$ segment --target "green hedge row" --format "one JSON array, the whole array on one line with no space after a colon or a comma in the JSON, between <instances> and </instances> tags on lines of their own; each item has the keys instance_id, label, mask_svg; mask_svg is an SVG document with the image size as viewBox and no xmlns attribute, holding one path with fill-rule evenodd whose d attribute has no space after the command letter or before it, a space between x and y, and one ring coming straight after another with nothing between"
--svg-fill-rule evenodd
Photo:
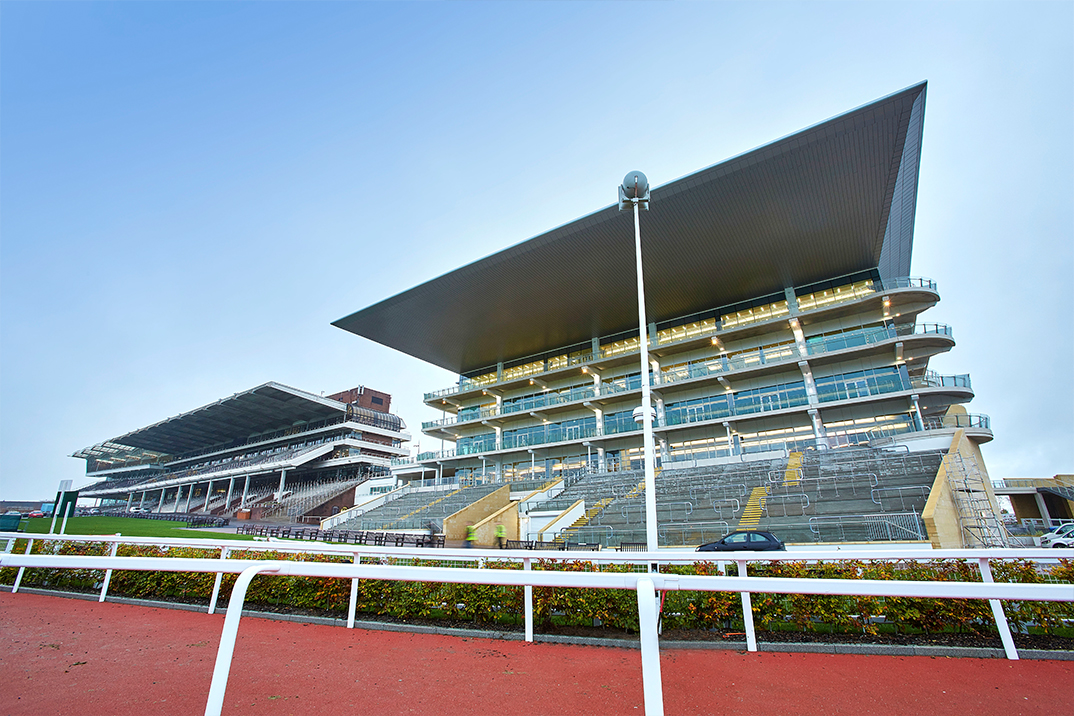
<instances>
[{"instance_id":1,"label":"green hedge row","mask_svg":"<svg viewBox=\"0 0 1074 716\"><path fill-rule=\"evenodd\" d=\"M752 594L752 608L757 629L788 629L875 633L881 621L900 631L995 633L995 625L987 601L882 597ZM469 620L479 623L520 623L524 612L522 587L359 580L357 594L357 612L403 618ZM780 562L752 563L750 576L811 577L835 579L898 579L944 581L981 581L976 565L960 561L846 561L828 563ZM614 628L638 630L637 598L632 590L538 588L534 589L535 622L540 625L557 624L587 626L597 623ZM351 580L258 575L251 584L246 600L251 608L278 607L346 612ZM741 629L741 602L738 593L670 591L664 596L664 629ZM211 596L215 574L117 571L111 576L110 595L170 601L207 601ZM1032 625L1051 635L1074 621L1074 602L1003 602L1011 628L1022 631ZM1040 583L1055 582L1074 584L1074 560L1063 560L1046 567L1024 560L992 561L993 578L998 582ZM31 569L23 576L23 586L76 591L100 590L104 571ZM119 556L178 557L219 557L219 549L167 548L121 545ZM110 549L106 543L37 541L33 552L104 555ZM351 562L351 557L234 550L231 558ZM597 565L583 561L561 563L537 559L533 569L618 572L635 571L632 565ZM663 568L665 572L681 574L717 574L717 565L709 561ZM219 604L226 605L236 575L223 575ZM14 583L15 568L0 569L0 584ZM433 560L384 560L396 563L444 566ZM518 569L518 563L490 562L488 567ZM732 562L725 573L737 574Z\"/></svg>"}]
</instances>

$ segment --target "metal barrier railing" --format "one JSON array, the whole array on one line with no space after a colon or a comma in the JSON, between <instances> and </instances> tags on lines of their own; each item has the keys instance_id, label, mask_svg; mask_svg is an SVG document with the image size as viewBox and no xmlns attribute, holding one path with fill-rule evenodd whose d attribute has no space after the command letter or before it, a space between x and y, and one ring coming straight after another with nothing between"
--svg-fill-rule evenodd
<instances>
[{"instance_id":1,"label":"metal barrier railing","mask_svg":"<svg viewBox=\"0 0 1074 716\"><path fill-rule=\"evenodd\" d=\"M104 601L112 570L216 573L217 577L209 610L214 612L223 573L239 574L232 589L205 711L206 716L220 715L247 588L256 574L351 579L348 628L354 627L358 579L523 586L525 598L525 639L533 642L533 587L631 589L637 593L645 714L663 715L658 636L658 592L674 590L740 592L748 651L757 651L750 595L756 593L846 595L988 600L1008 659L1019 659L1000 600L1041 601L1074 601L1071 584L993 583L990 565L992 559L1041 559L1074 558L1074 550L1030 549L938 550L923 552L921 559L973 560L978 563L983 582L955 582L748 577L747 564L752 561L804 560L819 561L906 559L905 550L844 550L839 552L805 551L785 555L736 553L710 557L686 551L541 553L540 559L591 561L597 563L645 563L651 571L663 564L715 561L736 562L738 577L665 574L655 571L635 573L573 572L530 570L534 554L525 550L450 549L437 551L440 558L474 563L476 567L444 567L362 564L363 556L429 558L428 550L409 548L374 548L346 545L320 545L317 549L277 542L267 545L240 545L228 540L190 540L107 536L33 535L0 531L0 540L8 540L9 550L15 539L29 538L26 554L0 553L0 567L20 568L12 592L17 592L25 568L107 570L99 601ZM221 558L116 557L119 543L181 546L220 547ZM353 564L318 562L228 559L229 549L253 549L353 556ZM30 555L34 539L112 543L110 556ZM488 559L520 561L524 570L481 569Z\"/></svg>"}]
</instances>

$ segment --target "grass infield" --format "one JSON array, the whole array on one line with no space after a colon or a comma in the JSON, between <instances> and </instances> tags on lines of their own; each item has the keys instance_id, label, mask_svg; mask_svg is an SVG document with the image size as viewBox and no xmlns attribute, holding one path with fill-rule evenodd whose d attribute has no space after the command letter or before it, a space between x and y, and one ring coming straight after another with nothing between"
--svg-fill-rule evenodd
<instances>
[{"instance_id":1,"label":"grass infield","mask_svg":"<svg viewBox=\"0 0 1074 716\"><path fill-rule=\"evenodd\" d=\"M164 537L186 539L225 539L243 541L252 541L254 537L247 535L239 535L228 532L213 532L187 528L185 523L173 521L105 516L85 516L68 518L65 533L72 535L113 535L117 533L126 536ZM23 527L26 533L48 533L52 521L49 517L24 520ZM57 519L56 530L59 531L62 519Z\"/></svg>"}]
</instances>

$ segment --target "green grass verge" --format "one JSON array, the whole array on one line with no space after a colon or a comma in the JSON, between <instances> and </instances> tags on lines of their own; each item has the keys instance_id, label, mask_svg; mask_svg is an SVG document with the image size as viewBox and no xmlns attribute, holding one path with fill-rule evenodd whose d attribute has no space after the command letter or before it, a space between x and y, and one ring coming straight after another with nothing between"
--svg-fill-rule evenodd
<instances>
[{"instance_id":1,"label":"green grass verge","mask_svg":"<svg viewBox=\"0 0 1074 716\"><path fill-rule=\"evenodd\" d=\"M185 523L163 520L101 516L69 517L66 527L66 534L77 535L113 535L118 533L124 536L164 537L184 539L224 539L244 541L252 541L253 536L222 532L212 532L188 529ZM47 533L51 525L51 518L32 518L24 521L23 526L26 533ZM61 520L57 519L56 530L60 528Z\"/></svg>"}]
</instances>

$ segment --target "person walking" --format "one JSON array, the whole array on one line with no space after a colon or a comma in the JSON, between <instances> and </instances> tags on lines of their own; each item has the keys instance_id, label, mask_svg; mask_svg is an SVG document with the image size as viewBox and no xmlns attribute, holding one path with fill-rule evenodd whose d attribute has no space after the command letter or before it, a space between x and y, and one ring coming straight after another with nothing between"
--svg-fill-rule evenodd
<instances>
[{"instance_id":1,"label":"person walking","mask_svg":"<svg viewBox=\"0 0 1074 716\"><path fill-rule=\"evenodd\" d=\"M473 524L468 524L466 528L466 539L465 548L473 548L475 545L477 537L476 536L476 530Z\"/></svg>"},{"instance_id":2,"label":"person walking","mask_svg":"<svg viewBox=\"0 0 1074 716\"><path fill-rule=\"evenodd\" d=\"M505 549L506 530L505 526L501 523L496 525L495 533L498 543L500 549Z\"/></svg>"}]
</instances>

